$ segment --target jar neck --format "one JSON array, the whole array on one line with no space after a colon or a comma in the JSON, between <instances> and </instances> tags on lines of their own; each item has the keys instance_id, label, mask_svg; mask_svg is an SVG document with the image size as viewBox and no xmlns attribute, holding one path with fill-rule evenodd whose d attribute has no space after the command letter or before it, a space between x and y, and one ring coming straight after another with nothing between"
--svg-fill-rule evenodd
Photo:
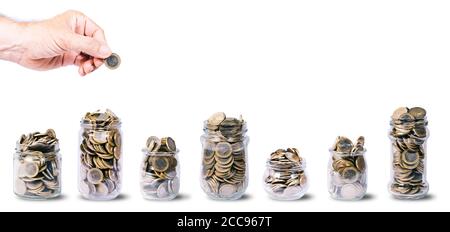
<instances>
[{"instance_id":1,"label":"jar neck","mask_svg":"<svg viewBox=\"0 0 450 232\"><path fill-rule=\"evenodd\" d=\"M239 136L244 137L246 136L247 130L247 124L248 123L244 122L242 124L235 126L227 127L223 127L219 126L215 128L212 128L208 126L208 122L206 120L204 123L203 130L206 135L211 134L219 134L226 135L230 134Z\"/></svg>"},{"instance_id":2,"label":"jar neck","mask_svg":"<svg viewBox=\"0 0 450 232\"><path fill-rule=\"evenodd\" d=\"M144 155L148 156L159 157L170 157L177 156L179 152L179 150L178 150L174 152L152 152L147 149L147 148L143 148L145 149L142 149L142 153L143 151Z\"/></svg>"},{"instance_id":3,"label":"jar neck","mask_svg":"<svg viewBox=\"0 0 450 232\"><path fill-rule=\"evenodd\" d=\"M333 157L343 158L354 157L364 156L366 152L366 150L360 151L352 153L352 152L350 153L338 152L330 149L330 152Z\"/></svg>"},{"instance_id":4,"label":"jar neck","mask_svg":"<svg viewBox=\"0 0 450 232\"><path fill-rule=\"evenodd\" d=\"M88 121L84 121L82 120L80 124L83 129L100 130L115 130L120 129L121 125L121 122L119 121L108 122L100 121L94 122Z\"/></svg>"},{"instance_id":5,"label":"jar neck","mask_svg":"<svg viewBox=\"0 0 450 232\"><path fill-rule=\"evenodd\" d=\"M406 125L408 125L414 127L426 127L428 126L428 122L427 118L422 119L410 121L394 120L393 119L390 121L390 125L393 127L402 127Z\"/></svg>"},{"instance_id":6,"label":"jar neck","mask_svg":"<svg viewBox=\"0 0 450 232\"><path fill-rule=\"evenodd\" d=\"M304 161L303 160L300 164L296 163L289 164L283 165L273 163L270 159L266 163L266 167L271 169L275 171L282 172L287 172L294 173L303 171L306 169L306 165Z\"/></svg>"}]
</instances>

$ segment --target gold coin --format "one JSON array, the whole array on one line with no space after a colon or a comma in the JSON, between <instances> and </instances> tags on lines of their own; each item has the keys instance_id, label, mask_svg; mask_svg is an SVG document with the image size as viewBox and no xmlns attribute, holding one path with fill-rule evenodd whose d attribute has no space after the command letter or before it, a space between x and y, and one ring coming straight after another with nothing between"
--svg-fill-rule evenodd
<instances>
[{"instance_id":1,"label":"gold coin","mask_svg":"<svg viewBox=\"0 0 450 232\"><path fill-rule=\"evenodd\" d=\"M225 113L221 112L220 112L213 114L208 120L208 124L210 125L217 126L221 124L226 118L226 117Z\"/></svg>"},{"instance_id":2,"label":"gold coin","mask_svg":"<svg viewBox=\"0 0 450 232\"><path fill-rule=\"evenodd\" d=\"M420 107L414 107L409 110L409 114L410 114L417 120L423 120L426 116L427 113L426 110Z\"/></svg>"},{"instance_id":3,"label":"gold coin","mask_svg":"<svg viewBox=\"0 0 450 232\"><path fill-rule=\"evenodd\" d=\"M401 107L396 110L394 112L392 116L392 119L397 120L399 120L401 115L408 113L409 109L408 111L408 108L404 107Z\"/></svg>"},{"instance_id":4,"label":"gold coin","mask_svg":"<svg viewBox=\"0 0 450 232\"><path fill-rule=\"evenodd\" d=\"M365 171L366 165L365 161L363 156L358 156L356 159L356 166L361 172Z\"/></svg>"},{"instance_id":5,"label":"gold coin","mask_svg":"<svg viewBox=\"0 0 450 232\"><path fill-rule=\"evenodd\" d=\"M148 138L146 144L148 151L153 152L154 152L158 151L161 145L161 140L157 137L156 136L152 136Z\"/></svg>"},{"instance_id":6,"label":"gold coin","mask_svg":"<svg viewBox=\"0 0 450 232\"><path fill-rule=\"evenodd\" d=\"M162 138L161 140L161 144L165 149L168 152L172 152L176 151L176 144L174 140L170 137L165 137L167 138Z\"/></svg>"}]
</instances>

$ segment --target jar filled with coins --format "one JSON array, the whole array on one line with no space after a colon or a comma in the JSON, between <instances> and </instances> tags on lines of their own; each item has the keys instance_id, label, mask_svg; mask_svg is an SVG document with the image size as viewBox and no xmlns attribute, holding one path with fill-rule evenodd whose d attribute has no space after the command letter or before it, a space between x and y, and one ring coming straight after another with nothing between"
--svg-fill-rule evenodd
<instances>
[{"instance_id":1,"label":"jar filled with coins","mask_svg":"<svg viewBox=\"0 0 450 232\"><path fill-rule=\"evenodd\" d=\"M61 193L61 156L59 152L59 143L55 133L51 128L44 133L35 132L28 135L23 135L17 143L16 150L14 157L14 191L16 195L22 198L39 200L44 199L48 199L58 197Z\"/></svg>"},{"instance_id":2,"label":"jar filled with coins","mask_svg":"<svg viewBox=\"0 0 450 232\"><path fill-rule=\"evenodd\" d=\"M223 113L216 113L204 122L204 133L201 138L203 150L202 165L201 182L202 188L207 195L213 199L220 200L235 200L242 197L247 187L248 181L247 148L249 138L246 136L247 128L246 122L241 117L240 119L228 117Z\"/></svg>"},{"instance_id":3,"label":"jar filled with coins","mask_svg":"<svg viewBox=\"0 0 450 232\"><path fill-rule=\"evenodd\" d=\"M179 165L178 158L178 152L175 141L172 138L168 137L160 139L154 136L148 138L146 145L146 148L143 149L144 155L142 167L141 191L144 197L144 198L152 200L171 200L177 197L180 187Z\"/></svg>"},{"instance_id":4,"label":"jar filled with coins","mask_svg":"<svg viewBox=\"0 0 450 232\"><path fill-rule=\"evenodd\" d=\"M337 139L333 147L330 149L331 157L328 170L328 189L332 198L338 200L359 200L363 198L367 191L367 171L365 158L364 156L366 151L364 145L365 140L362 136L358 138L355 144L348 138L340 136Z\"/></svg>"},{"instance_id":5,"label":"jar filled with coins","mask_svg":"<svg viewBox=\"0 0 450 232\"><path fill-rule=\"evenodd\" d=\"M272 198L276 200L296 200L302 198L305 194L308 188L307 177L305 172L306 164L304 160L300 157L299 152L296 148L289 148L285 150L280 149L272 153L270 158L267 162L263 181L264 181L265 190L269 195Z\"/></svg>"},{"instance_id":6,"label":"jar filled with coins","mask_svg":"<svg viewBox=\"0 0 450 232\"><path fill-rule=\"evenodd\" d=\"M122 156L121 124L120 119L110 110L103 111L98 111L91 113L87 113L84 117L81 122L79 158L79 191L84 198L91 200L110 200L115 198L119 195L121 187L121 164Z\"/></svg>"},{"instance_id":7,"label":"jar filled with coins","mask_svg":"<svg viewBox=\"0 0 450 232\"><path fill-rule=\"evenodd\" d=\"M394 197L400 199L419 199L425 197L429 190L429 186L426 180L426 169L427 140L429 136L427 114L425 110L419 107L412 108L400 107L392 115L390 134L392 153L392 179L389 185L389 190Z\"/></svg>"}]
</instances>

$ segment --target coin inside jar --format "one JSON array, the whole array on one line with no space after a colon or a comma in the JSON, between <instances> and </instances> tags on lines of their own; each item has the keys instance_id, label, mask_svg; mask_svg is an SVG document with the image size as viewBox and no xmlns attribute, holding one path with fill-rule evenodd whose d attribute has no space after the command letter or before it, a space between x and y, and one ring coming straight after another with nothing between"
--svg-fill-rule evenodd
<instances>
[{"instance_id":1,"label":"coin inside jar","mask_svg":"<svg viewBox=\"0 0 450 232\"><path fill-rule=\"evenodd\" d=\"M106 67L107 67L112 70L116 69L120 66L121 62L121 59L119 55L115 53L112 53L109 57L105 59L105 63Z\"/></svg>"},{"instance_id":2,"label":"coin inside jar","mask_svg":"<svg viewBox=\"0 0 450 232\"><path fill-rule=\"evenodd\" d=\"M155 170L155 171L160 172L164 172L169 168L170 164L168 159L166 158L168 157L155 157L152 161L152 165Z\"/></svg>"},{"instance_id":3,"label":"coin inside jar","mask_svg":"<svg viewBox=\"0 0 450 232\"><path fill-rule=\"evenodd\" d=\"M347 183L353 183L358 180L359 176L359 172L353 167L348 167L343 170L341 176L343 177L343 181Z\"/></svg>"},{"instance_id":4,"label":"coin inside jar","mask_svg":"<svg viewBox=\"0 0 450 232\"><path fill-rule=\"evenodd\" d=\"M361 171L361 172L365 171L365 168L366 164L363 156L358 156L356 159L356 165L357 169Z\"/></svg>"},{"instance_id":5,"label":"coin inside jar","mask_svg":"<svg viewBox=\"0 0 450 232\"><path fill-rule=\"evenodd\" d=\"M225 157L225 158L230 156L232 152L232 147L229 143L225 142L221 142L216 145L216 151L218 156L221 157Z\"/></svg>"},{"instance_id":6,"label":"coin inside jar","mask_svg":"<svg viewBox=\"0 0 450 232\"><path fill-rule=\"evenodd\" d=\"M39 168L37 164L33 162L31 164L31 162L29 163L25 163L24 169L25 175L25 176L30 177L35 177L39 172Z\"/></svg>"},{"instance_id":7,"label":"coin inside jar","mask_svg":"<svg viewBox=\"0 0 450 232\"><path fill-rule=\"evenodd\" d=\"M95 168L88 170L87 177L88 181L93 184L98 184L102 182L104 177L102 171L99 169Z\"/></svg>"}]
</instances>

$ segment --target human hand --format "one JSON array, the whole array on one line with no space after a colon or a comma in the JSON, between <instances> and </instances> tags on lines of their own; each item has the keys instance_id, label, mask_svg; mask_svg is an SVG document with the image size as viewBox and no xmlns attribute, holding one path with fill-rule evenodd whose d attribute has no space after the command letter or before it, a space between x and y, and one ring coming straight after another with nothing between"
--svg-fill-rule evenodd
<instances>
[{"instance_id":1,"label":"human hand","mask_svg":"<svg viewBox=\"0 0 450 232\"><path fill-rule=\"evenodd\" d=\"M17 43L19 48L14 51L20 53L9 57L14 57L13 61L25 67L37 70L48 70L70 65L75 65L79 67L78 71L81 76L91 73L98 68L104 63L104 59L112 54L111 50L107 44L103 30L90 19L82 13L74 11L68 11L51 19L38 22L22 23L18 23Z\"/></svg>"}]
</instances>

